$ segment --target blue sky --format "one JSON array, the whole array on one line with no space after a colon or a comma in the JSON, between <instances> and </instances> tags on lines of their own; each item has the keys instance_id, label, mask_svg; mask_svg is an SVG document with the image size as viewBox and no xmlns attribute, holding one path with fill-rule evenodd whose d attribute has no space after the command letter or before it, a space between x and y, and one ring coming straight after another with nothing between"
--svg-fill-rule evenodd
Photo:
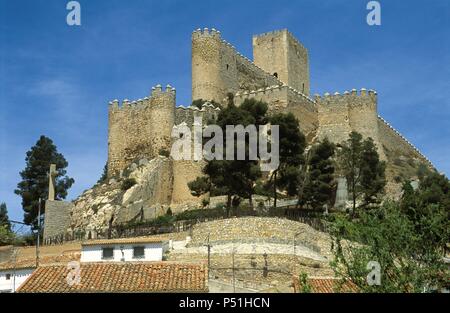
<instances>
[{"instance_id":1,"label":"blue sky","mask_svg":"<svg viewBox=\"0 0 450 313\"><path fill-rule=\"evenodd\" d=\"M25 154L42 134L52 138L69 163L68 174L77 181L70 191L68 199L74 199L84 190L92 186L100 176L107 157L107 103L113 99L137 99L148 95L153 85L169 83L177 89L177 104L188 105L191 97L190 38L192 30L205 27L220 29L223 37L251 59L251 35L287 27L310 51L311 93L333 92L365 87L378 90L379 113L421 150L446 176L450 175L450 99L450 0L409 1L397 0L381 1L382 25L369 27L366 22L366 0L292 1L231 0L207 1L81 0L81 26L67 26L66 21L66 0L0 0L0 202L7 202L11 219L22 220L23 215L20 198L12 192L20 180L19 173L25 166Z\"/></svg>"}]
</instances>

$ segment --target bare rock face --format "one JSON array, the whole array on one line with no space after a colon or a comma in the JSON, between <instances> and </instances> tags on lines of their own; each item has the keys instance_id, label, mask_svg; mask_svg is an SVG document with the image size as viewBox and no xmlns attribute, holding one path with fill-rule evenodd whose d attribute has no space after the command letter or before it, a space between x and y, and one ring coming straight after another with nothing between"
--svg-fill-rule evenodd
<instances>
[{"instance_id":1,"label":"bare rock face","mask_svg":"<svg viewBox=\"0 0 450 313\"><path fill-rule=\"evenodd\" d=\"M171 187L173 178L170 159L160 156L151 160L140 160L131 164L128 168L124 170L121 178L110 179L108 183L97 185L90 189L85 191L79 198L74 201L74 207L71 213L71 225L69 231L81 231L99 233L106 233L111 225L112 226L134 220L151 219L161 215L165 214L169 205L172 191ZM127 190L123 190L123 182L128 179L133 179L136 183Z\"/></svg>"}]
</instances>

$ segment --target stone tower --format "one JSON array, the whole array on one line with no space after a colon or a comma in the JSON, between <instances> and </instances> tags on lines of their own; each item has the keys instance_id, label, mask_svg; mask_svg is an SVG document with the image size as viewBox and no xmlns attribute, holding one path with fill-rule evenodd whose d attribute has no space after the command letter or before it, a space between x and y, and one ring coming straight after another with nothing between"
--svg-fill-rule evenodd
<instances>
[{"instance_id":1,"label":"stone tower","mask_svg":"<svg viewBox=\"0 0 450 313\"><path fill-rule=\"evenodd\" d=\"M120 174L123 169L134 161L141 158L153 158L159 155L161 150L166 150L170 152L171 144L171 133L175 120L175 112L176 94L175 89L168 85L164 91L161 85L152 88L151 96L135 101L124 100L121 107L118 100L112 101L109 106L108 149L108 177Z\"/></svg>"},{"instance_id":2,"label":"stone tower","mask_svg":"<svg viewBox=\"0 0 450 313\"><path fill-rule=\"evenodd\" d=\"M308 51L287 29L282 30L253 36L253 56L255 64L267 72L275 76L285 84L304 94L309 96L310 92L309 65Z\"/></svg>"},{"instance_id":3,"label":"stone tower","mask_svg":"<svg viewBox=\"0 0 450 313\"><path fill-rule=\"evenodd\" d=\"M231 71L232 62L226 62L227 55L219 32L214 29L211 30L207 29L194 31L192 35L192 100L200 99L221 101L231 89L235 92L237 86L228 86L223 77L227 71ZM229 80L231 83L233 80Z\"/></svg>"}]
</instances>

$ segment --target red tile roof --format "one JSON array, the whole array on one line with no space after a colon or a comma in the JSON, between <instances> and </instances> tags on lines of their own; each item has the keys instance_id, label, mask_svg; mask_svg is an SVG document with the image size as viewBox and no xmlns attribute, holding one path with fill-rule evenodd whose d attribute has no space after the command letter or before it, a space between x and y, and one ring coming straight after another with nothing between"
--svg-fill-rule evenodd
<instances>
[{"instance_id":1,"label":"red tile roof","mask_svg":"<svg viewBox=\"0 0 450 313\"><path fill-rule=\"evenodd\" d=\"M79 285L70 286L66 280L69 271L66 265L43 266L36 269L32 275L25 281L18 291L24 293L69 293L106 292L110 293L115 292L123 293L132 292L208 292L208 278L207 267L202 264L188 264L169 262L140 262L114 263L81 263L81 269L80 273L81 279Z\"/></svg>"},{"instance_id":2,"label":"red tile roof","mask_svg":"<svg viewBox=\"0 0 450 313\"><path fill-rule=\"evenodd\" d=\"M352 282L346 281L341 287L340 280L331 277L331 278L324 277L322 278L308 278L308 283L311 288L311 293L353 293L358 292L357 286ZM298 277L294 277L293 282L294 288L294 292L298 293L301 292L301 288L300 283Z\"/></svg>"}]
</instances>

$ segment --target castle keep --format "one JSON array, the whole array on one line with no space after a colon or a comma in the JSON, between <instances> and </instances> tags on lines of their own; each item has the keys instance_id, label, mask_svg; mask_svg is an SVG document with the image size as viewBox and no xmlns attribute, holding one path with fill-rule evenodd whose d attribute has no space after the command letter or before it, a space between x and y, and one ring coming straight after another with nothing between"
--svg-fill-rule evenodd
<instances>
[{"instance_id":1,"label":"castle keep","mask_svg":"<svg viewBox=\"0 0 450 313\"><path fill-rule=\"evenodd\" d=\"M144 98L133 101L123 100L121 104L116 99L109 104L108 160L108 183L87 191L74 202L69 221L59 230L94 229L100 232L110 225L128 221L138 216L150 218L163 214L169 205L175 213L186 209L185 203L198 204L200 200L190 194L187 183L200 176L203 163L199 161L177 161L164 157L171 149L171 134L173 127L183 124L192 126L195 116L201 117L205 121L218 116L220 110L211 103L220 103L225 106L227 93L234 93L234 101L238 105L248 98L255 98L269 104L269 113L292 112L296 117L310 145L326 137L336 143L346 140L350 131L357 131L365 137L371 137L376 144L381 158L387 161L387 194L394 195L400 190L399 180L413 178L418 165L423 164L432 167L431 163L411 144L377 113L377 94L374 90L358 89L321 95L310 95L309 52L287 29L253 36L253 61L239 53L232 45L223 39L219 31L205 28L196 30L192 34L192 100L202 99L207 101L201 108L177 106L175 89L169 85L165 87L157 84ZM120 191L119 181L126 177L136 178L138 184L126 192Z\"/></svg>"}]
</instances>

